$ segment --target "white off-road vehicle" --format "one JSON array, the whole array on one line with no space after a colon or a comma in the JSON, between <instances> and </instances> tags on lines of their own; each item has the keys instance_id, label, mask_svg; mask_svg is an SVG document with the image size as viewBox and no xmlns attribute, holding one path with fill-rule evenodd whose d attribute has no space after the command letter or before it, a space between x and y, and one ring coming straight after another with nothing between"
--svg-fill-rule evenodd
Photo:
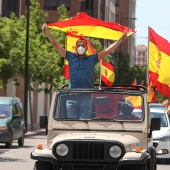
<instances>
[{"instance_id":1,"label":"white off-road vehicle","mask_svg":"<svg viewBox=\"0 0 170 170\"><path fill-rule=\"evenodd\" d=\"M150 122L147 98L147 88L140 86L123 86L104 87L89 89L68 89L64 87L54 92L49 115L47 120L47 116L40 116L40 127L47 129L47 146L41 147L37 147L31 154L31 159L35 160L34 170L128 170L156 170L155 148L153 147L152 136L152 131L160 129L160 119L154 117ZM142 109L142 114L138 115L132 114L134 109ZM68 113L71 109L72 114Z\"/></svg>"}]
</instances>

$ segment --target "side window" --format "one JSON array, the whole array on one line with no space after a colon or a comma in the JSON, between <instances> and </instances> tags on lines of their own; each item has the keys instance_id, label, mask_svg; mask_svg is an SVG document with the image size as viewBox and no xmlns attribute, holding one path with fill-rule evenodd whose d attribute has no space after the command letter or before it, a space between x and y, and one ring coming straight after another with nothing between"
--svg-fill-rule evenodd
<instances>
[{"instance_id":1,"label":"side window","mask_svg":"<svg viewBox=\"0 0 170 170\"><path fill-rule=\"evenodd\" d=\"M17 114L22 117L20 118L24 118L23 117L22 109L19 103L16 103L15 106L16 106Z\"/></svg>"},{"instance_id":2,"label":"side window","mask_svg":"<svg viewBox=\"0 0 170 170\"><path fill-rule=\"evenodd\" d=\"M17 112L16 105L14 103L12 106L12 116L14 116L18 114Z\"/></svg>"}]
</instances>

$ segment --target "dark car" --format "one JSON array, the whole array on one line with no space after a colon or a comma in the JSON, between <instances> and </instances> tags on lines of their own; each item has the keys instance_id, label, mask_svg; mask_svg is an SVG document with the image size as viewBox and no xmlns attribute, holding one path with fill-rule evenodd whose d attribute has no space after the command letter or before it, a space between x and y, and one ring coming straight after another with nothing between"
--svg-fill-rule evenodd
<instances>
[{"instance_id":1,"label":"dark car","mask_svg":"<svg viewBox=\"0 0 170 170\"><path fill-rule=\"evenodd\" d=\"M23 112L22 104L20 99L16 97L0 97L0 143L5 143L5 144L7 148L11 148L12 146L12 141L14 140L18 140L18 144L19 146L23 146L24 144L25 128L25 124Z\"/></svg>"}]
</instances>

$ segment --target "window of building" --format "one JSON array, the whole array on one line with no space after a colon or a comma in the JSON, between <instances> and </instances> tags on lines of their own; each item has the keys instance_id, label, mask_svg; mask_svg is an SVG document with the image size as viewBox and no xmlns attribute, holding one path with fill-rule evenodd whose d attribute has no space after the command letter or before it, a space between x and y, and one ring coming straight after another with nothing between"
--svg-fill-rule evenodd
<instances>
[{"instance_id":1,"label":"window of building","mask_svg":"<svg viewBox=\"0 0 170 170\"><path fill-rule=\"evenodd\" d=\"M20 4L19 0L2 0L2 16L5 17L10 17L11 13L11 12L15 13L16 16L19 17L19 4Z\"/></svg>"},{"instance_id":2,"label":"window of building","mask_svg":"<svg viewBox=\"0 0 170 170\"><path fill-rule=\"evenodd\" d=\"M141 52L143 53L143 56L145 56L145 51Z\"/></svg>"},{"instance_id":3,"label":"window of building","mask_svg":"<svg viewBox=\"0 0 170 170\"><path fill-rule=\"evenodd\" d=\"M141 54L141 51L138 51L138 56L142 55Z\"/></svg>"},{"instance_id":4,"label":"window of building","mask_svg":"<svg viewBox=\"0 0 170 170\"><path fill-rule=\"evenodd\" d=\"M115 7L119 7L119 0L115 0Z\"/></svg>"},{"instance_id":5,"label":"window of building","mask_svg":"<svg viewBox=\"0 0 170 170\"><path fill-rule=\"evenodd\" d=\"M45 0L45 2L44 9L47 10L57 10L58 7L62 5L63 5L68 9L66 10L70 10L70 0Z\"/></svg>"},{"instance_id":6,"label":"window of building","mask_svg":"<svg viewBox=\"0 0 170 170\"><path fill-rule=\"evenodd\" d=\"M92 16L93 14L92 15L93 7L93 0L83 0L85 1L81 1L80 7L80 11L82 12L86 12L88 15Z\"/></svg>"},{"instance_id":7,"label":"window of building","mask_svg":"<svg viewBox=\"0 0 170 170\"><path fill-rule=\"evenodd\" d=\"M115 22L119 22L119 15L115 15Z\"/></svg>"}]
</instances>

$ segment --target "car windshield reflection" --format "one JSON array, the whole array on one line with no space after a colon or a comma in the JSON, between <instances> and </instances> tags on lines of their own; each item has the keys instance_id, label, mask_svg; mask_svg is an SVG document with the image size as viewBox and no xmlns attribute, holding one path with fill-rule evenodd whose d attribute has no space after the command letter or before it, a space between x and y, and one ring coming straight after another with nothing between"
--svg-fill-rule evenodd
<instances>
[{"instance_id":1,"label":"car windshield reflection","mask_svg":"<svg viewBox=\"0 0 170 170\"><path fill-rule=\"evenodd\" d=\"M131 96L124 94L102 93L96 92L98 93L63 93L59 94L56 100L57 104L55 109L54 110L54 118L56 119L69 120L105 120L112 121L116 120L121 121L140 121L143 119L143 115L136 114L132 114L135 109L141 109L142 107L142 100L141 96L131 95Z\"/></svg>"},{"instance_id":2,"label":"car windshield reflection","mask_svg":"<svg viewBox=\"0 0 170 170\"><path fill-rule=\"evenodd\" d=\"M0 105L0 118L9 118L10 116L10 109L9 105Z\"/></svg>"}]
</instances>

